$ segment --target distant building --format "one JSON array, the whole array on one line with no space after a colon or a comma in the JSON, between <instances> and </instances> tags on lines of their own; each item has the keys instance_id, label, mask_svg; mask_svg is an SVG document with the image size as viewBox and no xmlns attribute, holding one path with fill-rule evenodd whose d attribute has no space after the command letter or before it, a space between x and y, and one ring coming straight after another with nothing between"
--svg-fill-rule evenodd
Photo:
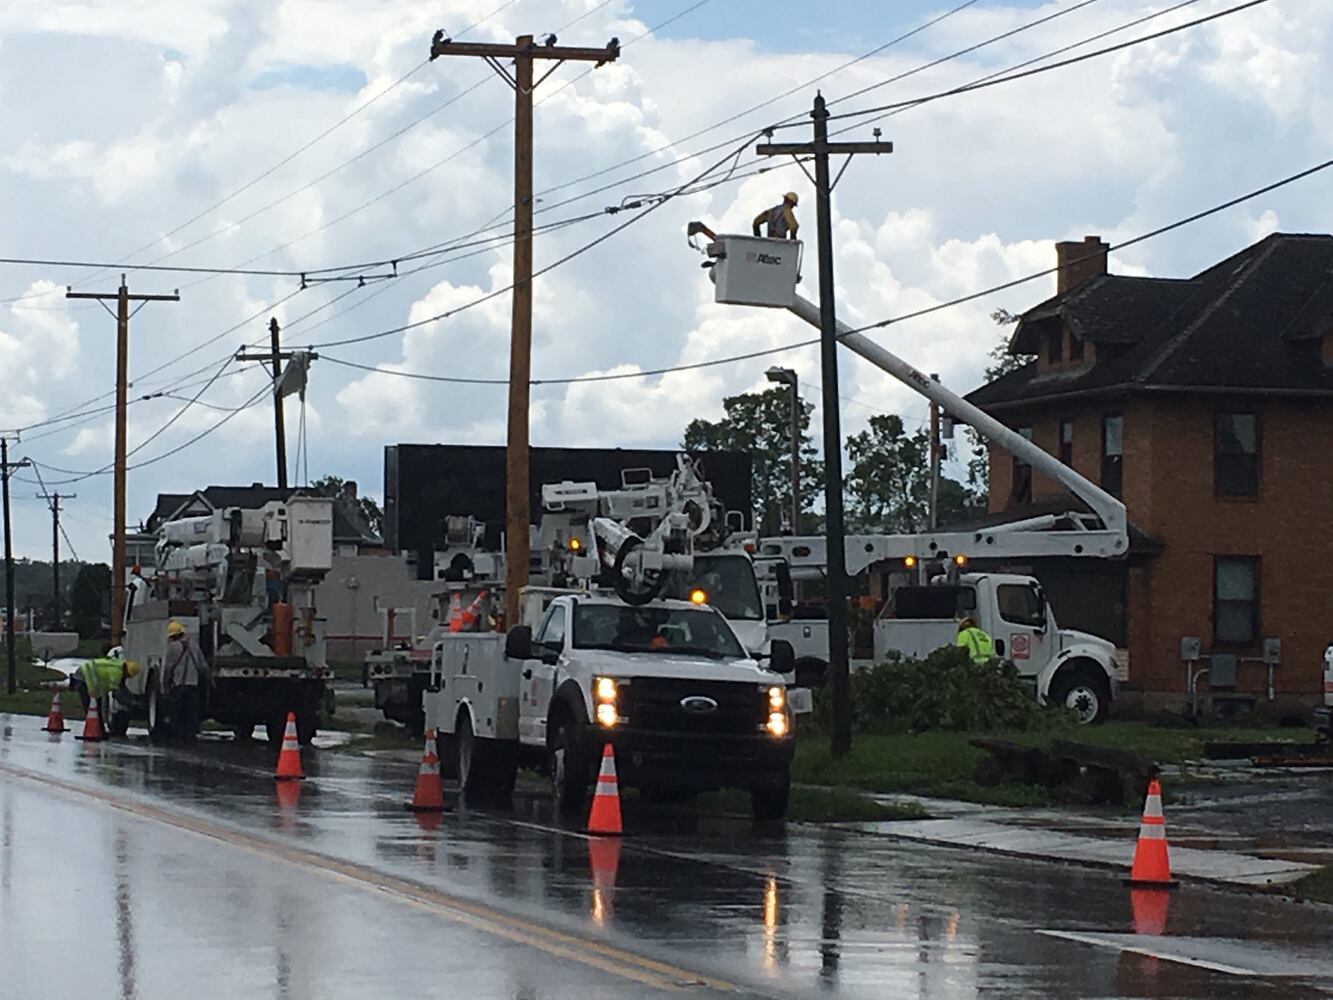
<instances>
[{"instance_id":1,"label":"distant building","mask_svg":"<svg viewBox=\"0 0 1333 1000\"><path fill-rule=\"evenodd\" d=\"M1333 494L1333 472L1325 445L1333 431L1333 236L1274 234L1188 279L1108 275L1105 244L1095 237L1055 246L1062 268L1056 295L1021 314L1009 351L1037 359L973 392L969 398L1125 502L1132 525L1129 557L1124 561L1034 560L1027 567L1044 581L1061 622L1087 628L1117 641L1125 661L1124 701L1152 709L1185 705L1188 680L1181 639L1198 638L1206 674L1197 681L1203 709L1225 714L1303 712L1320 697L1323 650L1333 636L1333 544L1324 522ZM989 507L994 516L1071 509L1062 488L1002 451L991 449Z\"/></svg>"}]
</instances>

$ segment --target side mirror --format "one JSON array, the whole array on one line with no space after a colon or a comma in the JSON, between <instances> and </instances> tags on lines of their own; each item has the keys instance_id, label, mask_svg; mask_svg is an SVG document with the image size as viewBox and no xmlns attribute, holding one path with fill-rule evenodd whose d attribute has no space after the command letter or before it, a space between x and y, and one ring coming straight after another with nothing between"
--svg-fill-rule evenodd
<instances>
[{"instance_id":1,"label":"side mirror","mask_svg":"<svg viewBox=\"0 0 1333 1000\"><path fill-rule=\"evenodd\" d=\"M545 665L557 665L561 652L559 648L551 646L547 644L541 644L540 649L540 658Z\"/></svg>"},{"instance_id":2,"label":"side mirror","mask_svg":"<svg viewBox=\"0 0 1333 1000\"><path fill-rule=\"evenodd\" d=\"M769 669L780 674L792 674L795 670L795 655L793 646L786 640L774 639L770 643Z\"/></svg>"},{"instance_id":3,"label":"side mirror","mask_svg":"<svg viewBox=\"0 0 1333 1000\"><path fill-rule=\"evenodd\" d=\"M520 625L510 629L506 635L505 654L507 658L517 660L527 660L533 658L532 645L532 630L530 626Z\"/></svg>"}]
</instances>

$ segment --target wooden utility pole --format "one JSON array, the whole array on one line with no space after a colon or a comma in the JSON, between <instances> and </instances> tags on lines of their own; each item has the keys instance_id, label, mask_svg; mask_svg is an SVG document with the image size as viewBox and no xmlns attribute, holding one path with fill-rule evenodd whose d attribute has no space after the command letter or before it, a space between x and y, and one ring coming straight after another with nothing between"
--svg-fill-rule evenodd
<instances>
[{"instance_id":1,"label":"wooden utility pole","mask_svg":"<svg viewBox=\"0 0 1333 1000\"><path fill-rule=\"evenodd\" d=\"M53 560L52 564L53 586L53 617L54 621L53 630L59 632L62 622L61 592L60 583L60 538L61 534L60 519L60 504L62 499L77 499L77 494L67 494L63 495L58 492L47 498L51 509L53 521Z\"/></svg>"},{"instance_id":2,"label":"wooden utility pole","mask_svg":"<svg viewBox=\"0 0 1333 1000\"><path fill-rule=\"evenodd\" d=\"M831 193L854 155L892 153L892 143L879 142L877 129L875 142L828 142L828 113L823 96L817 93L812 111L813 141L808 143L760 144L755 148L758 155L795 157L798 163L807 156L815 161L815 176L820 294L821 360L827 564L827 609L830 654L829 677L832 697L831 714L831 750L836 756L850 752L852 742L849 667L845 528L843 510L842 443L840 425ZM847 160L834 178L830 178L830 155L847 155Z\"/></svg>"},{"instance_id":3,"label":"wooden utility pole","mask_svg":"<svg viewBox=\"0 0 1333 1000\"><path fill-rule=\"evenodd\" d=\"M269 362L272 371L275 414L277 485L284 494L288 487L288 474L286 457L285 424L283 401L287 393L283 392L282 378L283 372L282 363L304 353L312 359L318 356L310 352L284 351L280 350L280 328L277 320L274 316L270 321L270 350L267 354L238 352L236 358L241 361Z\"/></svg>"},{"instance_id":4,"label":"wooden utility pole","mask_svg":"<svg viewBox=\"0 0 1333 1000\"><path fill-rule=\"evenodd\" d=\"M7 662L7 690L10 695L17 692L17 669L15 627L16 609L14 564L13 559L9 479L14 469L30 466L31 462L25 459L11 464L8 455L9 439L0 435L0 487L3 493L3 514L6 603L5 639Z\"/></svg>"},{"instance_id":5,"label":"wooden utility pole","mask_svg":"<svg viewBox=\"0 0 1333 1000\"><path fill-rule=\"evenodd\" d=\"M116 293L75 292L67 288L66 298L98 300L106 308L105 301L114 299L117 303L116 313L117 327L116 416L114 471L114 511L111 621L110 626L112 645L118 645L122 639L126 593L126 516L128 352L129 319L147 303L153 301L179 301L179 294L130 294L123 273L121 283ZM139 304L132 314L129 308L131 301Z\"/></svg>"},{"instance_id":6,"label":"wooden utility pole","mask_svg":"<svg viewBox=\"0 0 1333 1000\"><path fill-rule=\"evenodd\" d=\"M528 582L530 508L529 411L532 309L533 91L564 61L591 62L598 66L617 60L620 52L619 41L614 38L602 49L558 46L553 34L537 46L532 35L517 36L514 45L454 42L438 30L431 41L430 59L446 56L466 56L484 59L515 91L514 239L513 278L506 471L506 624L518 621L520 589ZM535 83L534 63L540 59L554 63ZM503 63L512 59L513 73Z\"/></svg>"}]
</instances>

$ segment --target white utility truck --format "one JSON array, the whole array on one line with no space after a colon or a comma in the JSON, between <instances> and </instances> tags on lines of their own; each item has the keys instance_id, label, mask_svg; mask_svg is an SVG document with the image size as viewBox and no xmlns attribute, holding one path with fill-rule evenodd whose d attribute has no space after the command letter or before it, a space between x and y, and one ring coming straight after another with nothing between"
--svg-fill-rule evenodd
<instances>
[{"instance_id":1,"label":"white utility truck","mask_svg":"<svg viewBox=\"0 0 1333 1000\"><path fill-rule=\"evenodd\" d=\"M693 554L687 570L678 566L656 577L657 594L684 599L701 590L708 604L725 615L747 651L759 657L769 653L767 618L751 552L757 543L754 535L732 525L737 515L724 511L694 462L681 454L674 474L657 478L647 469L623 469L618 490L599 490L595 483L563 483L551 485L540 521L530 529L530 582L537 587L562 587L577 577L575 563L588 537L589 518L602 515L649 535L665 512L678 508L700 526L692 541ZM444 517L444 547L434 554L434 577L442 583L442 591L433 598L429 624L419 634L413 624L411 643L386 642L366 657L366 675L375 692L375 705L388 717L418 733L424 724L420 695L429 682L433 630L445 628L452 588L470 602L484 587L494 590L505 577L504 553L485 548L486 526L467 515ZM578 570L598 572L594 559L585 559ZM808 698L796 697L801 710L807 709Z\"/></svg>"},{"instance_id":2,"label":"white utility truck","mask_svg":"<svg viewBox=\"0 0 1333 1000\"><path fill-rule=\"evenodd\" d=\"M846 538L847 571L852 575L876 563L892 561L967 592L957 597L971 603L983 627L1005 644L1005 653L1034 684L1039 699L1072 706L1084 721L1101 721L1114 694L1115 665L1110 642L1082 633L1058 630L1038 582L1031 578L974 573L959 579L957 569L973 559L1061 557L1124 558L1128 549L1127 515L1123 503L1035 444L862 334L838 322L837 342L939 405L949 415L1069 490L1088 510L1034 517L982 529ZM802 248L792 241L716 234L700 223L691 223L686 235L706 234L712 241L704 248L717 302L787 309L809 324L820 327L819 307L796 292ZM955 621L963 613L956 605L952 614L935 619L895 615L891 598L874 631L877 659L892 649L921 650L938 638L944 645L945 618ZM812 568L827 566L825 537L762 539L758 552L759 560L794 558ZM827 651L827 622L795 621L774 630L805 646L805 655L796 657L807 673L813 673L818 650Z\"/></svg>"},{"instance_id":3,"label":"white utility truck","mask_svg":"<svg viewBox=\"0 0 1333 1000\"><path fill-rule=\"evenodd\" d=\"M437 731L443 764L458 777L467 801L503 801L512 792L517 766L527 763L548 773L560 809L576 813L591 790L603 745L615 746L620 782L666 798L727 786L749 792L756 819L780 819L786 810L795 735L783 677L794 669L790 646L778 641L763 656L748 648L733 625L697 587L684 600L667 596L695 575L694 541L713 525L710 494L684 462L670 488L641 491L634 503L623 491L600 492L591 484L560 483L543 487L542 556L550 586L524 589L521 620L503 633L489 629L488 601L498 598L499 580L474 580L460 586L449 606L474 608L468 631L437 624L431 635L431 679L422 700L426 727Z\"/></svg>"},{"instance_id":4,"label":"white utility truck","mask_svg":"<svg viewBox=\"0 0 1333 1000\"><path fill-rule=\"evenodd\" d=\"M158 529L157 570L127 611L123 656L140 664L141 670L117 697L110 722L112 733L123 734L132 719L146 719L152 740L162 740L169 730L166 669L171 661L166 629L172 619L182 624L208 660L211 680L201 685L202 717L232 726L238 738L248 739L257 723L265 724L270 742L281 742L288 712L295 712L300 741L307 744L316 732L326 684L332 676L325 659L324 620L318 617L314 596L320 582L333 566L332 499L296 496L257 509L227 508L202 516L166 522Z\"/></svg>"}]
</instances>

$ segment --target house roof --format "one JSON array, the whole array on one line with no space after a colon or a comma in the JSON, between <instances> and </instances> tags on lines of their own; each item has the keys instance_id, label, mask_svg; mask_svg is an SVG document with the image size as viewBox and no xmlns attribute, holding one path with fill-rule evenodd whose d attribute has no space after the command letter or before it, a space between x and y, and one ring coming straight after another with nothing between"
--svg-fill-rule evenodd
<instances>
[{"instance_id":1,"label":"house roof","mask_svg":"<svg viewBox=\"0 0 1333 1000\"><path fill-rule=\"evenodd\" d=\"M1098 345L1097 363L1077 368L1042 369L1034 362L992 381L967 397L980 406L1014 405L1072 393L1114 389L1256 389L1333 395L1333 373L1326 369L1309 343L1329 330L1333 309L1333 236L1276 233L1188 279L1161 279L1102 275L1034 307L1022 316L1011 343L1011 352L1036 352L1043 332L1059 321Z\"/></svg>"},{"instance_id":2,"label":"house roof","mask_svg":"<svg viewBox=\"0 0 1333 1000\"><path fill-rule=\"evenodd\" d=\"M191 494L159 494L155 508L146 523L146 528L151 532L163 523L187 517L203 515L215 510L231 507L255 509L271 502L281 502L298 491L284 490L259 484L243 487L212 485ZM333 504L333 527L335 543L352 543L370 546L383 545L382 541L366 522L360 511L341 497L336 497Z\"/></svg>"}]
</instances>

